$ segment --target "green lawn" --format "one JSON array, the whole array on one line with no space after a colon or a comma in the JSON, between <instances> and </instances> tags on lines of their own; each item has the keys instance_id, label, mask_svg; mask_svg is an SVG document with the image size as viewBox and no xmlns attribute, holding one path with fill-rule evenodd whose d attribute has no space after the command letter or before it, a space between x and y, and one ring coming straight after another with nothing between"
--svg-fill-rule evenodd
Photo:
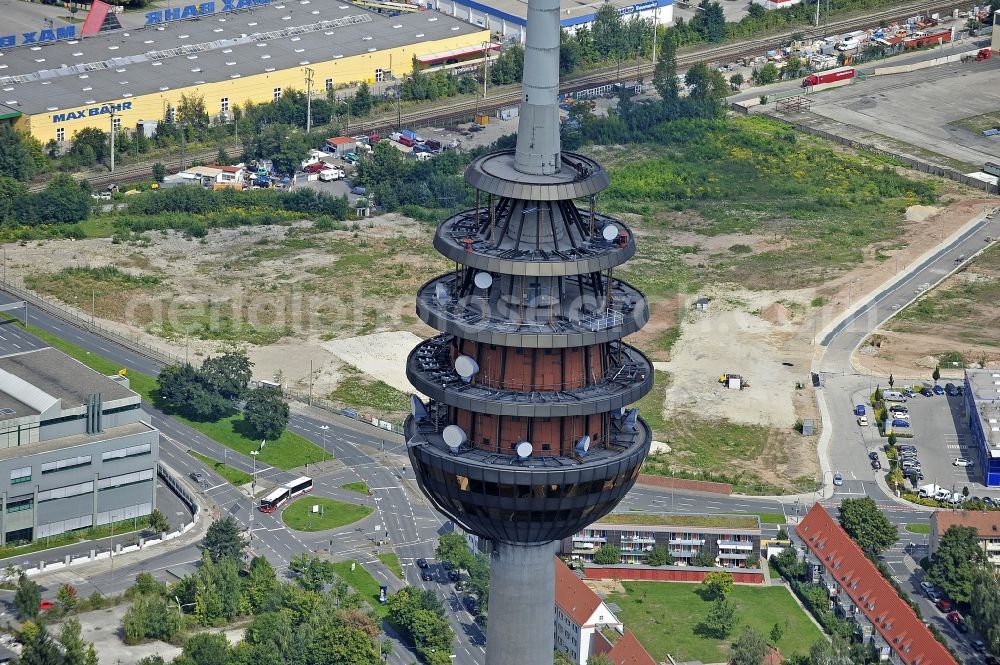
<instances>
[{"instance_id":1,"label":"green lawn","mask_svg":"<svg viewBox=\"0 0 1000 665\"><path fill-rule=\"evenodd\" d=\"M295 530L304 531L321 531L340 527L353 523L366 517L374 511L370 507L319 497L303 497L289 504L282 513L282 519L287 526ZM315 504L320 506L321 513L313 513L312 508Z\"/></svg>"},{"instance_id":2,"label":"green lawn","mask_svg":"<svg viewBox=\"0 0 1000 665\"><path fill-rule=\"evenodd\" d=\"M377 558L392 571L395 575L401 579L405 579L403 573L398 557L395 553L384 553L378 555Z\"/></svg>"},{"instance_id":3,"label":"green lawn","mask_svg":"<svg viewBox=\"0 0 1000 665\"><path fill-rule=\"evenodd\" d=\"M347 483L341 486L341 488L349 491L365 495L369 495L370 491L367 483L358 481L360 482L355 482Z\"/></svg>"},{"instance_id":4,"label":"green lawn","mask_svg":"<svg viewBox=\"0 0 1000 665\"><path fill-rule=\"evenodd\" d=\"M203 455L192 450L186 452L207 465L233 485L240 486L252 482L253 479L251 475L221 462L210 457Z\"/></svg>"},{"instance_id":5,"label":"green lawn","mask_svg":"<svg viewBox=\"0 0 1000 665\"><path fill-rule=\"evenodd\" d=\"M380 584L360 563L351 561L333 563L336 574L348 584L351 588L362 596L372 606L374 615L383 619L388 614L386 606L379 604ZM354 563L354 571L350 570Z\"/></svg>"},{"instance_id":6,"label":"green lawn","mask_svg":"<svg viewBox=\"0 0 1000 665\"><path fill-rule=\"evenodd\" d=\"M905 531L916 534L930 534L930 525L927 523L909 523L905 525Z\"/></svg>"},{"instance_id":7,"label":"green lawn","mask_svg":"<svg viewBox=\"0 0 1000 665\"><path fill-rule=\"evenodd\" d=\"M699 596L700 584L657 582L624 582L625 594L609 594L607 600L622 607L618 617L633 631L656 661L665 660L668 653L677 661L700 660L707 663L726 662L731 640L737 637L744 626L751 626L767 638L776 622L782 625L783 636L777 645L783 657L807 653L811 645L823 635L796 603L788 589L780 586L766 587L735 586L730 597L736 608L737 624L726 641L720 643L718 639L696 633L696 627L708 613L712 602Z\"/></svg>"},{"instance_id":8,"label":"green lawn","mask_svg":"<svg viewBox=\"0 0 1000 665\"><path fill-rule=\"evenodd\" d=\"M786 519L784 514L780 513L772 513L762 512L757 514L762 524L774 524L781 525L786 524Z\"/></svg>"}]
</instances>

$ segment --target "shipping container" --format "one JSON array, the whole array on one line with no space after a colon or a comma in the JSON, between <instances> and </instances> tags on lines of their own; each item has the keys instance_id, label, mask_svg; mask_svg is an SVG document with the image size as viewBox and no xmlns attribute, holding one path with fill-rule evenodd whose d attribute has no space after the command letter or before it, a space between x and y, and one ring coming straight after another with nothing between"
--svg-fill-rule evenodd
<instances>
[{"instance_id":1,"label":"shipping container","mask_svg":"<svg viewBox=\"0 0 1000 665\"><path fill-rule=\"evenodd\" d=\"M414 131L405 129L400 131L400 136L408 138L415 142L417 139L417 135Z\"/></svg>"},{"instance_id":2,"label":"shipping container","mask_svg":"<svg viewBox=\"0 0 1000 665\"><path fill-rule=\"evenodd\" d=\"M842 81L852 79L856 76L856 70L852 67L843 67L822 72L811 74L803 79L802 83L802 87L809 87L817 85Z\"/></svg>"}]
</instances>

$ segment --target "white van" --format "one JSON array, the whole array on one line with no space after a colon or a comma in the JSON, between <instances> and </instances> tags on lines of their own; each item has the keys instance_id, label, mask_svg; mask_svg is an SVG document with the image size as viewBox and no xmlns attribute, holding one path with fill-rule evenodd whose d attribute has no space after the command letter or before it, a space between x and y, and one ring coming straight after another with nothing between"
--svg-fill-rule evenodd
<instances>
[{"instance_id":1,"label":"white van","mask_svg":"<svg viewBox=\"0 0 1000 665\"><path fill-rule=\"evenodd\" d=\"M906 402L907 398L901 393L902 392L889 390L890 391L883 391L882 395L885 402Z\"/></svg>"},{"instance_id":2,"label":"white van","mask_svg":"<svg viewBox=\"0 0 1000 665\"><path fill-rule=\"evenodd\" d=\"M837 48L840 51L844 52L856 49L860 46L860 40L855 37L851 37L843 40L838 43Z\"/></svg>"}]
</instances>

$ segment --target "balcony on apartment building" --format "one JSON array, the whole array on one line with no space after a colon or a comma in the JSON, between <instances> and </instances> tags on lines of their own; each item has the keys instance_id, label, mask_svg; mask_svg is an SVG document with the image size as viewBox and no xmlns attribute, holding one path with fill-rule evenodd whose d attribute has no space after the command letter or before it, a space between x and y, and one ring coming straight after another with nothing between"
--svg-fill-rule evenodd
<instances>
[{"instance_id":1,"label":"balcony on apartment building","mask_svg":"<svg viewBox=\"0 0 1000 665\"><path fill-rule=\"evenodd\" d=\"M725 549L746 550L748 551L753 549L754 545L753 541L747 540L730 540L718 539L717 544L720 549L725 548Z\"/></svg>"},{"instance_id":2,"label":"balcony on apartment building","mask_svg":"<svg viewBox=\"0 0 1000 665\"><path fill-rule=\"evenodd\" d=\"M701 546L705 544L705 540L696 538L671 538L668 542L669 545L694 546Z\"/></svg>"}]
</instances>

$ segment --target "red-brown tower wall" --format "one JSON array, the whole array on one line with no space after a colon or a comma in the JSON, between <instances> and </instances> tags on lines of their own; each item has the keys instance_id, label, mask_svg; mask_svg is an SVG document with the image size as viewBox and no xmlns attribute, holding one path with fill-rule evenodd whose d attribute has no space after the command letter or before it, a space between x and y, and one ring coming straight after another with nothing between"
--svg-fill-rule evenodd
<instances>
[{"instance_id":1,"label":"red-brown tower wall","mask_svg":"<svg viewBox=\"0 0 1000 665\"><path fill-rule=\"evenodd\" d=\"M534 418L475 413L452 407L450 421L466 431L470 445L485 451L512 455L515 445L522 441L530 441L534 446L533 456L571 455L578 440L585 435L590 435L592 445L599 445L605 441L609 417L606 413L556 418Z\"/></svg>"}]
</instances>

